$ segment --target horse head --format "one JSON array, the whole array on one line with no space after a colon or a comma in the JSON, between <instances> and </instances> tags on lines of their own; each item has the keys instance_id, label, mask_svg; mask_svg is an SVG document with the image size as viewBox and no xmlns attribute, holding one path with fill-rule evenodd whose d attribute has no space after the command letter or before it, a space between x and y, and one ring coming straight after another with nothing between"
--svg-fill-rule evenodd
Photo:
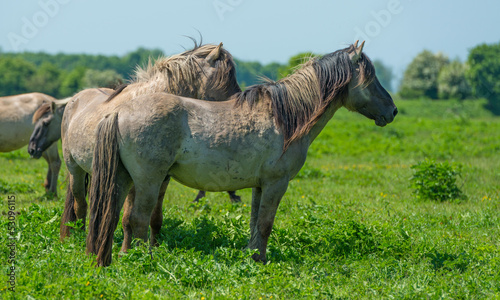
<instances>
[{"instance_id":1,"label":"horse head","mask_svg":"<svg viewBox=\"0 0 500 300\"><path fill-rule=\"evenodd\" d=\"M181 96L212 101L224 101L234 94L241 91L236 79L236 70L234 62L230 53L222 47L222 42L217 46L208 44L199 46L195 44L195 48L173 56L160 58L153 63L151 61L146 68L139 68L136 70L134 83L138 83L135 90L135 97L142 94L156 92L165 92Z\"/></svg>"},{"instance_id":2,"label":"horse head","mask_svg":"<svg viewBox=\"0 0 500 300\"><path fill-rule=\"evenodd\" d=\"M359 47L357 42L347 49L354 71L353 78L349 84L349 94L344 106L350 110L358 112L370 119L375 120L375 124L382 127L393 121L398 112L393 100L389 94L380 83L376 76L374 66L367 56L362 52L364 45L363 41Z\"/></svg>"},{"instance_id":3,"label":"horse head","mask_svg":"<svg viewBox=\"0 0 500 300\"><path fill-rule=\"evenodd\" d=\"M219 101L228 99L231 96L241 91L236 78L236 70L234 62L230 53L222 48L222 42L217 47L210 52L202 61L200 65L201 67L204 82L199 86L201 86L198 97L199 99L203 99L215 101Z\"/></svg>"},{"instance_id":4,"label":"horse head","mask_svg":"<svg viewBox=\"0 0 500 300\"><path fill-rule=\"evenodd\" d=\"M35 126L28 145L28 152L32 158L37 159L41 157L43 152L61 137L61 126L62 116L66 105L71 98L67 98L67 99L44 104L34 113L33 120Z\"/></svg>"}]
</instances>

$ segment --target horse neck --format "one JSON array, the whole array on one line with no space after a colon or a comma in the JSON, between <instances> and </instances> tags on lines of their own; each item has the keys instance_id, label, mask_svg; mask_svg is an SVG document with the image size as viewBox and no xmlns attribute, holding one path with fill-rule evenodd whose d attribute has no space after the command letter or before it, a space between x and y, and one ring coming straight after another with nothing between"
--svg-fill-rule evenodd
<instances>
[{"instance_id":1,"label":"horse neck","mask_svg":"<svg viewBox=\"0 0 500 300\"><path fill-rule=\"evenodd\" d=\"M305 136L310 146L312 143L326 126L331 118L332 118L338 109L342 107L342 104L333 102L330 106L329 106L325 112L319 119L311 129Z\"/></svg>"},{"instance_id":2,"label":"horse neck","mask_svg":"<svg viewBox=\"0 0 500 300\"><path fill-rule=\"evenodd\" d=\"M55 129L58 134L59 138L61 138L61 131L62 121L64 113L66 106L67 102L66 104L59 106L55 109L54 113L54 117L52 122L55 122L56 126Z\"/></svg>"}]
</instances>

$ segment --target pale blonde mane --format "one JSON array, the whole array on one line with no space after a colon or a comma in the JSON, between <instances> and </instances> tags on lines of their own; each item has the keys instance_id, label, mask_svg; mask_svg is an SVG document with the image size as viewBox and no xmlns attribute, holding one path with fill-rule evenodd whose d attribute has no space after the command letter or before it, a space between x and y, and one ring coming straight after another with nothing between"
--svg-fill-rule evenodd
<instances>
[{"instance_id":1,"label":"pale blonde mane","mask_svg":"<svg viewBox=\"0 0 500 300\"><path fill-rule=\"evenodd\" d=\"M200 74L203 70L199 60L206 58L218 46L208 44L207 45L197 46L194 49L186 51L180 54L159 58L153 63L151 58L146 67L137 67L131 85L134 85L134 97L145 93L164 92L179 95L193 94L200 81ZM218 65L218 69L222 69L216 77L219 82L212 82L216 85L222 82L228 82L228 74L226 70L234 70L234 64L232 57L225 49L222 49L219 61L222 65Z\"/></svg>"}]
</instances>

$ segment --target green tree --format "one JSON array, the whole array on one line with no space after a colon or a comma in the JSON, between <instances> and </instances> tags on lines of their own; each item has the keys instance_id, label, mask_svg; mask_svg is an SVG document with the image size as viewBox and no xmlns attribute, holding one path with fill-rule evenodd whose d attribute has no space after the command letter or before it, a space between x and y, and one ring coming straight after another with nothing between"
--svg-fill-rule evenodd
<instances>
[{"instance_id":1,"label":"green tree","mask_svg":"<svg viewBox=\"0 0 500 300\"><path fill-rule=\"evenodd\" d=\"M469 67L466 73L466 76L473 90L473 94L478 97L482 97L488 99L487 109L500 116L500 43L490 45L484 44L477 46L470 51L467 62Z\"/></svg>"},{"instance_id":2,"label":"green tree","mask_svg":"<svg viewBox=\"0 0 500 300\"><path fill-rule=\"evenodd\" d=\"M45 93L54 97L59 97L59 91L61 83L61 78L62 70L61 70L51 63L45 62L38 68L36 70L35 74L27 80L27 86L30 91Z\"/></svg>"},{"instance_id":3,"label":"green tree","mask_svg":"<svg viewBox=\"0 0 500 300\"><path fill-rule=\"evenodd\" d=\"M15 57L8 57L0 56L0 96L14 95L24 93L31 92L28 87L28 81L35 72L35 66L32 64L21 58Z\"/></svg>"},{"instance_id":4,"label":"green tree","mask_svg":"<svg viewBox=\"0 0 500 300\"><path fill-rule=\"evenodd\" d=\"M164 56L164 54L161 50L157 49L151 49L153 50L146 49L141 47L136 50L132 52L127 53L122 59L122 63L130 69L134 69L138 66L142 66L148 63L149 59L152 59L153 61L158 58Z\"/></svg>"},{"instance_id":5,"label":"green tree","mask_svg":"<svg viewBox=\"0 0 500 300\"><path fill-rule=\"evenodd\" d=\"M383 87L388 90L392 92L392 82L393 76L392 69L384 64L381 60L375 60L374 59L373 64L376 70L376 74L378 79Z\"/></svg>"},{"instance_id":6,"label":"green tree","mask_svg":"<svg viewBox=\"0 0 500 300\"><path fill-rule=\"evenodd\" d=\"M449 63L449 59L441 53L435 54L425 49L423 52L419 53L409 65L404 74L400 90L400 96L403 98L409 98L426 97L432 99L438 99L438 75L442 68Z\"/></svg>"},{"instance_id":7,"label":"green tree","mask_svg":"<svg viewBox=\"0 0 500 300\"><path fill-rule=\"evenodd\" d=\"M311 52L303 52L293 56L289 59L287 64L283 66L278 69L278 78L280 79L286 77L291 74L302 64L306 62L311 58L316 56L317 55Z\"/></svg>"},{"instance_id":8,"label":"green tree","mask_svg":"<svg viewBox=\"0 0 500 300\"><path fill-rule=\"evenodd\" d=\"M471 89L469 84L465 76L466 66L458 60L455 60L450 63L442 68L439 74L438 79L438 95L440 99L450 99L450 98L462 100L467 98L471 96Z\"/></svg>"},{"instance_id":9,"label":"green tree","mask_svg":"<svg viewBox=\"0 0 500 300\"><path fill-rule=\"evenodd\" d=\"M262 77L266 77L276 81L278 77L278 70L282 65L278 63L272 63L264 65L258 62L245 62L234 58L236 66L238 82L241 88L244 89L245 87L260 83Z\"/></svg>"},{"instance_id":10,"label":"green tree","mask_svg":"<svg viewBox=\"0 0 500 300\"><path fill-rule=\"evenodd\" d=\"M83 84L85 88L101 87L114 88L124 82L124 80L122 76L114 70L109 69L101 71L98 70L88 69L85 73L83 80Z\"/></svg>"},{"instance_id":11,"label":"green tree","mask_svg":"<svg viewBox=\"0 0 500 300\"><path fill-rule=\"evenodd\" d=\"M60 97L68 97L85 88L83 79L85 75L87 69L83 66L79 66L69 73L63 77L61 84L60 91Z\"/></svg>"}]
</instances>

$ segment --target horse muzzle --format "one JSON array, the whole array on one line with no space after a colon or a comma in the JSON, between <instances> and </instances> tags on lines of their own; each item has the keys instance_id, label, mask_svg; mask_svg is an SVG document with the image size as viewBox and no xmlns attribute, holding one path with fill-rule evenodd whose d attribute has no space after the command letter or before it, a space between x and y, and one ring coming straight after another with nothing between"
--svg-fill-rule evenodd
<instances>
[{"instance_id":1,"label":"horse muzzle","mask_svg":"<svg viewBox=\"0 0 500 300\"><path fill-rule=\"evenodd\" d=\"M381 115L375 118L375 124L378 126L383 127L387 125L389 123L393 122L393 121L395 117L398 113L398 109L395 107L394 106L394 110L391 112L385 115Z\"/></svg>"},{"instance_id":2,"label":"horse muzzle","mask_svg":"<svg viewBox=\"0 0 500 300\"><path fill-rule=\"evenodd\" d=\"M43 150L42 152L41 148L36 148L36 145L34 143L30 143L28 147L28 153L29 153L31 158L38 159L42 156Z\"/></svg>"}]
</instances>

